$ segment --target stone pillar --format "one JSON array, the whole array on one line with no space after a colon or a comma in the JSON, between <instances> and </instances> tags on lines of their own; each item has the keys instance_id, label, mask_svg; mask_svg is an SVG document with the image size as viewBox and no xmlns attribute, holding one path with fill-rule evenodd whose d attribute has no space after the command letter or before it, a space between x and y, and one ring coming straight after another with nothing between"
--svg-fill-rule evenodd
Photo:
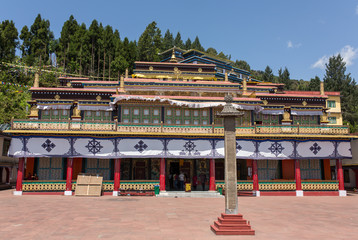
<instances>
[{"instance_id":1,"label":"stone pillar","mask_svg":"<svg viewBox=\"0 0 358 240\"><path fill-rule=\"evenodd\" d=\"M216 191L215 174L215 159L210 159L210 170L209 168L210 172L209 185L209 191Z\"/></svg>"},{"instance_id":2,"label":"stone pillar","mask_svg":"<svg viewBox=\"0 0 358 240\"><path fill-rule=\"evenodd\" d=\"M118 196L120 187L120 169L121 159L117 158L119 159L115 159L114 174L114 185L113 196Z\"/></svg>"},{"instance_id":3,"label":"stone pillar","mask_svg":"<svg viewBox=\"0 0 358 240\"><path fill-rule=\"evenodd\" d=\"M259 185L258 174L257 160L253 160L252 163L253 167L252 165L253 175L253 192L254 196L259 197L260 197Z\"/></svg>"},{"instance_id":4,"label":"stone pillar","mask_svg":"<svg viewBox=\"0 0 358 240\"><path fill-rule=\"evenodd\" d=\"M337 179L339 183L339 196L346 196L346 191L344 189L344 179L342 165L342 161L341 159L337 159L336 162L337 175Z\"/></svg>"},{"instance_id":5,"label":"stone pillar","mask_svg":"<svg viewBox=\"0 0 358 240\"><path fill-rule=\"evenodd\" d=\"M165 187L165 160L166 159L162 158L160 160L160 190L161 192L165 192L166 188Z\"/></svg>"},{"instance_id":6,"label":"stone pillar","mask_svg":"<svg viewBox=\"0 0 358 240\"><path fill-rule=\"evenodd\" d=\"M66 191L64 193L65 196L72 196L72 185L73 169L73 158L67 158L67 167L66 184Z\"/></svg>"},{"instance_id":7,"label":"stone pillar","mask_svg":"<svg viewBox=\"0 0 358 240\"><path fill-rule=\"evenodd\" d=\"M17 178L16 187L16 191L13 192L14 195L22 195L22 186L23 176L24 170L25 158L19 158L18 167Z\"/></svg>"},{"instance_id":8,"label":"stone pillar","mask_svg":"<svg viewBox=\"0 0 358 240\"><path fill-rule=\"evenodd\" d=\"M296 189L296 196L302 197L303 196L303 192L302 187L301 180L300 163L298 159L296 159L295 162L295 173Z\"/></svg>"}]
</instances>

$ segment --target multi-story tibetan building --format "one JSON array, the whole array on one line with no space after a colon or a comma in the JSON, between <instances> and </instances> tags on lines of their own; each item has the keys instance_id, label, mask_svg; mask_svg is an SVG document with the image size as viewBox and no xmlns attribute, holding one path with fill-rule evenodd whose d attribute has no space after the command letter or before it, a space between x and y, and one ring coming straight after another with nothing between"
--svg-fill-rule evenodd
<instances>
[{"instance_id":1,"label":"multi-story tibetan building","mask_svg":"<svg viewBox=\"0 0 358 240\"><path fill-rule=\"evenodd\" d=\"M161 192L176 190L176 177L182 171L188 182L197 185L196 189L215 191L224 185L224 140L222 120L216 115L223 109L225 94L232 94L234 106L244 114L236 122L238 190L253 192L256 196L273 194L298 195L345 195L342 168L342 159L351 159L351 137L348 126L342 126L339 92L325 92L322 83L320 92L284 91L282 84L252 81L248 72L232 68L229 64L199 54L194 50L183 52L173 49L163 54L164 62L136 62L133 77L127 75L118 81L96 81L66 77L60 78L61 86L54 88L43 88L38 86L38 78L30 90L32 94L31 109L28 119L14 119L11 124L12 143L8 155L19 158L19 165L16 194L32 192L59 192L71 195L76 186L76 179L79 173L101 174L104 178L103 190L117 196L119 191L153 191L155 185L160 185ZM332 180L330 160L334 160L337 165L333 172L337 180ZM332 101L335 101L334 116L332 110Z\"/></svg>"}]
</instances>

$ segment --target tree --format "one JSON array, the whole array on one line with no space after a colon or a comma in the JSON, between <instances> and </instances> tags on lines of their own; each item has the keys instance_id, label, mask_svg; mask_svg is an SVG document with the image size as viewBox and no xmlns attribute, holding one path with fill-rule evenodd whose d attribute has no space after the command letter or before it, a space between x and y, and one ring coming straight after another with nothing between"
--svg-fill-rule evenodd
<instances>
[{"instance_id":1,"label":"tree","mask_svg":"<svg viewBox=\"0 0 358 240\"><path fill-rule=\"evenodd\" d=\"M190 50L192 45L192 43L190 39L189 37L185 43L185 46L184 46L186 50Z\"/></svg>"},{"instance_id":2,"label":"tree","mask_svg":"<svg viewBox=\"0 0 358 240\"><path fill-rule=\"evenodd\" d=\"M262 80L265 82L273 82L274 78L274 76L272 72L272 70L268 65L265 69L264 74L263 72Z\"/></svg>"},{"instance_id":3,"label":"tree","mask_svg":"<svg viewBox=\"0 0 358 240\"><path fill-rule=\"evenodd\" d=\"M93 20L89 28L88 32L88 36L90 40L91 46L91 74L94 75L95 75L95 63L98 57L97 52L98 44L98 40L100 37L99 26L97 20Z\"/></svg>"},{"instance_id":4,"label":"tree","mask_svg":"<svg viewBox=\"0 0 358 240\"><path fill-rule=\"evenodd\" d=\"M321 81L319 77L317 76L314 77L316 78L311 78L308 86L308 90L311 91L319 91L320 89L320 83Z\"/></svg>"},{"instance_id":5,"label":"tree","mask_svg":"<svg viewBox=\"0 0 358 240\"><path fill-rule=\"evenodd\" d=\"M168 29L165 34L162 42L162 51L168 50L169 49L173 47L174 45L174 39L172 33L168 30L170 29Z\"/></svg>"},{"instance_id":6,"label":"tree","mask_svg":"<svg viewBox=\"0 0 358 240\"><path fill-rule=\"evenodd\" d=\"M6 61L11 62L15 59L15 51L18 45L18 32L13 21L6 20L1 23L0 24L0 59L2 59L2 61Z\"/></svg>"},{"instance_id":7,"label":"tree","mask_svg":"<svg viewBox=\"0 0 358 240\"><path fill-rule=\"evenodd\" d=\"M180 32L178 32L175 39L174 40L174 46L181 48L181 49L184 48L184 44L181 38L181 36Z\"/></svg>"},{"instance_id":8,"label":"tree","mask_svg":"<svg viewBox=\"0 0 358 240\"><path fill-rule=\"evenodd\" d=\"M218 54L216 50L217 49L215 49L211 47L207 49L206 52L207 53L211 55L216 56Z\"/></svg>"},{"instance_id":9,"label":"tree","mask_svg":"<svg viewBox=\"0 0 358 240\"><path fill-rule=\"evenodd\" d=\"M282 72L282 68L281 67L278 71L278 82L280 83L284 83L285 85L285 89L287 90L291 89L291 83L292 85L290 78L290 74L286 66L285 68Z\"/></svg>"},{"instance_id":10,"label":"tree","mask_svg":"<svg viewBox=\"0 0 358 240\"><path fill-rule=\"evenodd\" d=\"M161 32L157 25L155 21L154 21L148 25L145 30L140 37L138 43L138 51L139 59L142 61L160 61L158 54L162 48L161 36Z\"/></svg>"},{"instance_id":11,"label":"tree","mask_svg":"<svg viewBox=\"0 0 358 240\"><path fill-rule=\"evenodd\" d=\"M202 46L198 37L197 35L194 41L191 46L192 49L194 49L204 52L205 50Z\"/></svg>"},{"instance_id":12,"label":"tree","mask_svg":"<svg viewBox=\"0 0 358 240\"><path fill-rule=\"evenodd\" d=\"M22 53L22 57L27 63L26 58L30 56L31 39L31 35L27 26L25 25L22 29L21 31L20 38L22 41L22 45L21 43L20 49Z\"/></svg>"},{"instance_id":13,"label":"tree","mask_svg":"<svg viewBox=\"0 0 358 240\"><path fill-rule=\"evenodd\" d=\"M252 70L251 69L250 66L246 61L242 60L238 61L237 59L234 64L234 67L248 71Z\"/></svg>"},{"instance_id":14,"label":"tree","mask_svg":"<svg viewBox=\"0 0 358 240\"><path fill-rule=\"evenodd\" d=\"M355 80L351 78L350 73L346 74L346 64L340 54L336 56L329 57L329 62L325 64L326 68L326 72L323 79L325 86L326 91L337 91L341 92L341 107L343 115L343 119L353 125L358 122L358 110L357 106L358 96L357 86Z\"/></svg>"}]
</instances>

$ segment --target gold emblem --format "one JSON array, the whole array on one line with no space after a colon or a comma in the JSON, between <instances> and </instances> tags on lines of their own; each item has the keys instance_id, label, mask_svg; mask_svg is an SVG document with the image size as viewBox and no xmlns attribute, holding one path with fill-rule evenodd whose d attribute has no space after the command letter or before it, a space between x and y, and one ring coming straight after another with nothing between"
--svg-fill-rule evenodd
<instances>
[{"instance_id":1,"label":"gold emblem","mask_svg":"<svg viewBox=\"0 0 358 240\"><path fill-rule=\"evenodd\" d=\"M268 104L268 101L267 100L263 100L263 104L266 105Z\"/></svg>"},{"instance_id":2,"label":"gold emblem","mask_svg":"<svg viewBox=\"0 0 358 240\"><path fill-rule=\"evenodd\" d=\"M202 72L202 68L199 68L198 71L199 72L201 73Z\"/></svg>"},{"instance_id":3,"label":"gold emblem","mask_svg":"<svg viewBox=\"0 0 358 240\"><path fill-rule=\"evenodd\" d=\"M67 87L71 87L71 83L69 81L67 84Z\"/></svg>"},{"instance_id":4,"label":"gold emblem","mask_svg":"<svg viewBox=\"0 0 358 240\"><path fill-rule=\"evenodd\" d=\"M54 98L57 100L61 99L60 98L60 97L57 93L57 96L56 94Z\"/></svg>"},{"instance_id":5,"label":"gold emblem","mask_svg":"<svg viewBox=\"0 0 358 240\"><path fill-rule=\"evenodd\" d=\"M150 71L153 71L153 67L151 65L149 68Z\"/></svg>"},{"instance_id":6,"label":"gold emblem","mask_svg":"<svg viewBox=\"0 0 358 240\"><path fill-rule=\"evenodd\" d=\"M307 104L306 100L305 102L304 100L302 103L303 106L306 106Z\"/></svg>"},{"instance_id":7,"label":"gold emblem","mask_svg":"<svg viewBox=\"0 0 358 240\"><path fill-rule=\"evenodd\" d=\"M100 101L102 99L101 96L98 95L96 98L97 101Z\"/></svg>"}]
</instances>

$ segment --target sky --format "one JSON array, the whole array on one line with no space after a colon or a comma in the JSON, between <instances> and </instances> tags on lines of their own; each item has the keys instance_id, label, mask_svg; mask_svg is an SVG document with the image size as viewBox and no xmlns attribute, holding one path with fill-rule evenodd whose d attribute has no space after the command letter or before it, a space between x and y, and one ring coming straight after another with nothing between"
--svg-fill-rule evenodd
<instances>
[{"instance_id":1,"label":"sky","mask_svg":"<svg viewBox=\"0 0 358 240\"><path fill-rule=\"evenodd\" d=\"M50 21L51 29L55 33L55 38L59 38L63 24L72 14L79 23L85 23L88 28L93 19L119 30L122 39L127 36L130 40L138 40L140 35L149 23L156 21L163 35L168 28L175 35L179 31L184 41L189 37L193 41L197 35L204 48L212 47L231 56L231 60L246 60L253 70L264 70L268 64L277 76L279 68L287 67L293 79L309 80L317 75L322 79L325 73L325 64L332 55L341 54L347 66L347 72L358 81L358 0L335 1L331 0L298 1L276 0L268 1L248 0L204 0L187 0L175 1L171 0L101 1L88 0L84 1L65 0L57 1L28 0L6 1L2 0L0 6L0 20L13 20L19 33L24 25L31 26L37 14Z\"/></svg>"}]
</instances>

